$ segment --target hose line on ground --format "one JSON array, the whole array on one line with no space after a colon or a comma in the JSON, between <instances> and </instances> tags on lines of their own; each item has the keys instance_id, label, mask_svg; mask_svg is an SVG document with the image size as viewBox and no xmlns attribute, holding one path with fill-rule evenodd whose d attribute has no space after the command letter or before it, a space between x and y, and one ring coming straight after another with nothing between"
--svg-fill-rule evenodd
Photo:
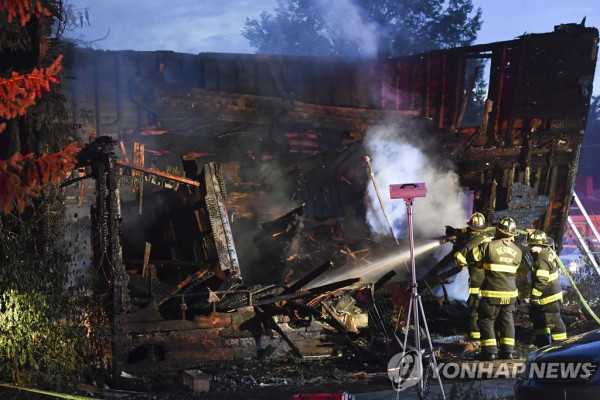
<instances>
[{"instance_id":1,"label":"hose line on ground","mask_svg":"<svg viewBox=\"0 0 600 400\"><path fill-rule=\"evenodd\" d=\"M4 383L0 383L0 386L15 389L22 390L55 397L73 400L89 400L93 398L87 397L68 394L54 392L43 390L32 388L23 387Z\"/></svg>"},{"instance_id":2,"label":"hose line on ground","mask_svg":"<svg viewBox=\"0 0 600 400\"><path fill-rule=\"evenodd\" d=\"M557 262L561 268L567 279L577 294L580 300L584 307L587 311L598 324L600 324L600 318L593 312L591 308L582 295L576 285L567 269L562 262L557 256L556 258Z\"/></svg>"}]
</instances>

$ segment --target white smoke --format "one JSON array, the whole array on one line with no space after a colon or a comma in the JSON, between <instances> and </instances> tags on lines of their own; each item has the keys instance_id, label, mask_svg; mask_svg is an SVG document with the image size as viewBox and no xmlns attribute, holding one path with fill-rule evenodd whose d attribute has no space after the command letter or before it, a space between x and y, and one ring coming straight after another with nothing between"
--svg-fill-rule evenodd
<instances>
[{"instance_id":1,"label":"white smoke","mask_svg":"<svg viewBox=\"0 0 600 400\"><path fill-rule=\"evenodd\" d=\"M444 236L446 224L456 227L464 227L467 221L468 207L467 202L468 198L459 184L458 176L450 162L436 155L431 145L420 139L419 131L425 129L417 124L408 123L403 125L393 124L372 127L368 131L364 142L371 161L376 183L385 209L393 228L396 237L408 240L407 227L407 209L404 199L390 199L389 184L397 184L425 182L427 193L425 198L415 198L412 206L414 236L424 238ZM373 231L382 234L391 234L372 181L367 188L367 221ZM454 282L446 286L449 297L465 301L468 295L468 273L466 269L450 279ZM451 250L451 245L448 243L437 248L436 257L439 260ZM441 287L434 288L436 295L442 296ZM424 149L431 149L429 153Z\"/></svg>"},{"instance_id":2,"label":"white smoke","mask_svg":"<svg viewBox=\"0 0 600 400\"><path fill-rule=\"evenodd\" d=\"M466 301L468 299L469 275L468 268L465 268L459 272L459 273L449 279L453 282L445 285L446 290L449 298L453 299ZM443 292L440 287L436 289L436 295L441 296Z\"/></svg>"},{"instance_id":3,"label":"white smoke","mask_svg":"<svg viewBox=\"0 0 600 400\"><path fill-rule=\"evenodd\" d=\"M467 219L464 193L459 184L459 179L450 162L433 155L428 155L423 149L427 145L418 141L419 132L412 128L409 132L397 124L371 127L366 134L365 143L367 154L371 159L374 176L386 211L393 227L396 238L409 238L406 233L407 213L406 204L403 199L390 199L389 186L393 184L415 183L422 182L426 184L427 194L425 198L416 198L413 203L413 230L415 237L435 237L444 235L445 225L464 227ZM367 219L372 231L383 234L389 234L390 230L386 221L373 184L369 184L367 196Z\"/></svg>"},{"instance_id":4,"label":"white smoke","mask_svg":"<svg viewBox=\"0 0 600 400\"><path fill-rule=\"evenodd\" d=\"M317 0L313 4L321 9L323 17L336 41L342 40L356 45L358 52L357 56L368 57L376 56L378 52L378 28L377 24L365 22L361 16L361 11L357 5L351 0L333 0L325 2Z\"/></svg>"}]
</instances>

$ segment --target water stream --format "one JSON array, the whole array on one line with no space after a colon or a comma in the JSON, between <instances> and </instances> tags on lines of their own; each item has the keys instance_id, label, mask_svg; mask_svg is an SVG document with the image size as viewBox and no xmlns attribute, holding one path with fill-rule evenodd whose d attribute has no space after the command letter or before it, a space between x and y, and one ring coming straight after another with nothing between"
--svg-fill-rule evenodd
<instances>
[{"instance_id":1,"label":"water stream","mask_svg":"<svg viewBox=\"0 0 600 400\"><path fill-rule=\"evenodd\" d=\"M308 284L304 289L309 289L336 282L347 279L362 277L361 283L374 283L386 273L393 270L398 274L402 274L409 277L411 267L410 250L399 247L397 251L373 262L357 262L345 265L338 269L334 269L316 279ZM415 258L440 246L439 240L432 240L414 246L414 254ZM418 265L414 268L418 271Z\"/></svg>"}]
</instances>

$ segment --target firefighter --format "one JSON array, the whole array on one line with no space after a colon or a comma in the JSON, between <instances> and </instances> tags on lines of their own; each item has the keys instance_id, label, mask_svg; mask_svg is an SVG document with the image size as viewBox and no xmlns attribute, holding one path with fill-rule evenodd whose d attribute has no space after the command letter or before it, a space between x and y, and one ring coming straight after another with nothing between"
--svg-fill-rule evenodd
<instances>
[{"instance_id":1,"label":"firefighter","mask_svg":"<svg viewBox=\"0 0 600 400\"><path fill-rule=\"evenodd\" d=\"M454 255L456 265L461 269L468 267L469 275L469 286L467 303L469 318L469 335L471 339L480 340L480 332L477 323L478 317L477 308L479 304L479 291L484 278L484 270L476 267L476 263L473 257L473 249L477 248L482 242L491 240L491 235L486 233L487 225L483 214L477 212L471 215L468 224L468 228L470 235L466 242Z\"/></svg>"},{"instance_id":2,"label":"firefighter","mask_svg":"<svg viewBox=\"0 0 600 400\"><path fill-rule=\"evenodd\" d=\"M451 254L455 256L456 251L460 251L465 244L472 239L473 233L474 231L479 232L486 232L490 233L495 228L488 227L485 220L485 216L479 212L475 212L470 217L466 227L460 228L454 228L448 225L445 226L445 235L440 239L440 244L443 244L449 241L454 243L454 249L457 249Z\"/></svg>"},{"instance_id":3,"label":"firefighter","mask_svg":"<svg viewBox=\"0 0 600 400\"><path fill-rule=\"evenodd\" d=\"M536 347L542 347L554 341L559 341L567 338L566 327L561 317L560 312L563 294L559 278L557 262L558 257L552 248L553 240L540 230L536 230L527 234L526 241L530 248L533 260L532 271L532 288L530 298L529 314L532 322L535 336L534 343Z\"/></svg>"},{"instance_id":4,"label":"firefighter","mask_svg":"<svg viewBox=\"0 0 600 400\"><path fill-rule=\"evenodd\" d=\"M518 234L516 224L510 217L503 217L496 226L494 239L482 243L472 251L474 259L477 263L477 267L483 269L484 277L479 293L481 298L478 308L478 326L481 336L480 340L481 350L480 359L486 361L491 361L497 358L504 359L513 359L515 339L514 313L518 294L516 283L516 273L522 259L522 251L514 242L514 237ZM494 326L497 326L500 336L497 341Z\"/></svg>"}]
</instances>

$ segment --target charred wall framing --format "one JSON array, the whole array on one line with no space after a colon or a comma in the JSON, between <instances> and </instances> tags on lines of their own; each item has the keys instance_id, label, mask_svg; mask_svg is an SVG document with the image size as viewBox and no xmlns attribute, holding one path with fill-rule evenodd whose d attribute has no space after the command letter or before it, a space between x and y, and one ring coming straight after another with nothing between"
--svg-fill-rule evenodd
<instances>
[{"instance_id":1,"label":"charred wall framing","mask_svg":"<svg viewBox=\"0 0 600 400\"><path fill-rule=\"evenodd\" d=\"M98 135L149 142L149 136L143 138L144 128L158 125L169 132L153 142L155 152L173 144L207 154L216 162L240 156L240 144L257 156L268 151L291 155L332 152L353 141L359 141L368 127L387 118L423 118L433 122L429 133L445 145L441 151L457 162L464 186L483 192L480 209L489 208L492 181L497 181L495 209L507 209L513 182L532 185L539 194L551 198L546 213L538 218L538 226L557 239L562 236L582 142L597 55L597 29L568 24L557 26L554 33L526 35L511 41L437 51L408 57L357 62L299 57L205 53L194 55L165 52L105 52L77 49L70 54L73 80L64 85L72 100L73 119L85 129L95 129ZM466 95L465 65L468 59L491 59L488 94L485 100L483 123L477 126L459 126L465 102L475 100Z\"/></svg>"}]
</instances>

